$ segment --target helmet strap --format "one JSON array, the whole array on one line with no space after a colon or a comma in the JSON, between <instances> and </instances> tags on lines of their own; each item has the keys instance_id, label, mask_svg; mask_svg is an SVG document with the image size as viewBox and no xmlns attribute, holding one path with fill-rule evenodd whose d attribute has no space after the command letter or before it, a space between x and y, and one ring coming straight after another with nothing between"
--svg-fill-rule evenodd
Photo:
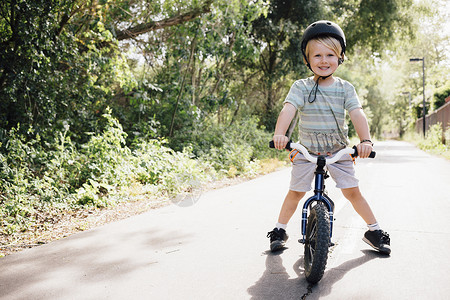
<instances>
[{"instance_id":1,"label":"helmet strap","mask_svg":"<svg viewBox=\"0 0 450 300\"><path fill-rule=\"evenodd\" d=\"M316 99L317 92L319 87L319 83L320 79L326 79L334 74L332 72L332 74L325 76L319 76L315 82L315 84L311 91L310 92L308 97L308 101L309 103L313 103ZM311 97L313 92L314 92L312 100Z\"/></svg>"}]
</instances>

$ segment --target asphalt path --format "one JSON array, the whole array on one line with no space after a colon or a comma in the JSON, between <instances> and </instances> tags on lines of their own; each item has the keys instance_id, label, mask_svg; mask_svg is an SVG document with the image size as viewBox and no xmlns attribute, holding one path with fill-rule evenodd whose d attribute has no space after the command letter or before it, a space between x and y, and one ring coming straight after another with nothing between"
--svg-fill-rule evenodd
<instances>
[{"instance_id":1,"label":"asphalt path","mask_svg":"<svg viewBox=\"0 0 450 300\"><path fill-rule=\"evenodd\" d=\"M450 231L448 223L450 208L450 162L427 154L404 142L388 141L376 143L377 158L358 160L356 167L362 191L370 203L381 226L390 233L392 249L391 256L379 255L361 240L366 229L364 223L337 189L331 179L327 180L328 193L336 203L334 242L323 279L315 286L308 285L303 275L303 246L296 241L300 238L300 210L295 214L288 227L289 239L285 250L276 254L270 253L266 233L274 227L282 201L288 189L290 167L237 185L202 193L198 201L189 205L171 205L38 247L0 258L0 299L366 299L450 299L450 257L447 252L450 248Z\"/></svg>"}]
</instances>

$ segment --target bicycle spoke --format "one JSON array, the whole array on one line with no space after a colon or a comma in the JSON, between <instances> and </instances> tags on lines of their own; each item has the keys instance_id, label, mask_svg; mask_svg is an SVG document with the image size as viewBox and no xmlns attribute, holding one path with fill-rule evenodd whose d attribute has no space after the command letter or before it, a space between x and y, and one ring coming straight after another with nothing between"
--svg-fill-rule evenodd
<instances>
[{"instance_id":1,"label":"bicycle spoke","mask_svg":"<svg viewBox=\"0 0 450 300\"><path fill-rule=\"evenodd\" d=\"M317 236L317 225L315 222L312 226L311 230L310 234L311 233L308 237L308 238L310 241L314 240Z\"/></svg>"}]
</instances>

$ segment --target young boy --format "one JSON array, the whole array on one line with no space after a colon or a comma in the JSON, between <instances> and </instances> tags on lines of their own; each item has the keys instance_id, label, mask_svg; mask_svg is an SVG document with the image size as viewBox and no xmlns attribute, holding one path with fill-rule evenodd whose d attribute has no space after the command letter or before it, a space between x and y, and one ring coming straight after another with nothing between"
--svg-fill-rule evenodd
<instances>
[{"instance_id":1,"label":"young boy","mask_svg":"<svg viewBox=\"0 0 450 300\"><path fill-rule=\"evenodd\" d=\"M284 102L284 106L278 118L273 139L276 148L280 150L285 148L288 138L285 134L298 110L299 116L299 135L300 143L306 147L310 153L318 155L331 155L348 145L348 129L345 123L345 111L349 112L350 118L361 141L357 148L359 157L367 158L372 150L373 145L371 141L368 123L354 87L348 82L332 75L344 60L346 43L343 31L337 24L327 21L319 21L308 26L303 35L301 47L305 63L314 74L314 77L298 80L292 86ZM327 167L328 171L344 195L351 203L356 211L367 224L369 230L364 235L363 240L375 249L386 254L391 253L389 235L381 230L371 209L359 189L352 161L349 156ZM283 248L288 237L285 230L288 222L294 213L300 200L310 188L314 175L315 165L306 160L300 153L291 153L291 159L293 163L290 187L281 209L276 227L269 234L271 251L276 251Z\"/></svg>"}]
</instances>

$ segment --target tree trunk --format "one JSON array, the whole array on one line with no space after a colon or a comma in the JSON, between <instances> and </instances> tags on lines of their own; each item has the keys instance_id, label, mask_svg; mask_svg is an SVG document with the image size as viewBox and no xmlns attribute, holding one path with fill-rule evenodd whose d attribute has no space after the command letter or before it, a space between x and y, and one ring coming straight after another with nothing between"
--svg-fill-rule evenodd
<instances>
[{"instance_id":1,"label":"tree trunk","mask_svg":"<svg viewBox=\"0 0 450 300\"><path fill-rule=\"evenodd\" d=\"M173 114L172 115L170 129L169 136L172 137L173 133L174 122L177 110L181 96L183 92L186 77L189 72L190 74L191 68L191 62L193 61L194 55L195 50L197 42L197 32L191 44L190 55L187 67L182 79L182 81L179 93L177 99Z\"/></svg>"},{"instance_id":2,"label":"tree trunk","mask_svg":"<svg viewBox=\"0 0 450 300\"><path fill-rule=\"evenodd\" d=\"M123 30L116 30L116 36L117 40L121 40L133 38L141 34L176 25L184 23L192 20L203 14L210 12L210 7L212 3L212 0L207 0L202 7L200 7L186 13L164 19L160 21L151 21L147 23L137 25L133 27Z\"/></svg>"}]
</instances>

